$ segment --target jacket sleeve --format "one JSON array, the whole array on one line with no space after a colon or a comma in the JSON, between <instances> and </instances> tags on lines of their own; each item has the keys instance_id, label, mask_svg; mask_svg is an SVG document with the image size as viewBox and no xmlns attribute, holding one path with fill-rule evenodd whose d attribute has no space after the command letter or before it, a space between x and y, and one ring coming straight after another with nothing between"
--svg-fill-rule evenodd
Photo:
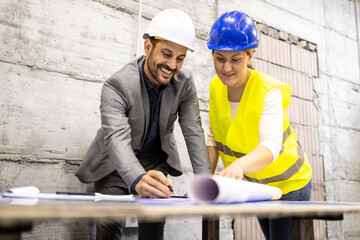
<instances>
[{"instance_id":1,"label":"jacket sleeve","mask_svg":"<svg viewBox=\"0 0 360 240\"><path fill-rule=\"evenodd\" d=\"M126 113L129 107L128 93L122 82L115 78L110 78L104 85L102 89L100 110L101 114L101 123L104 130L104 142L113 165L127 185L130 192L131 190L131 186L138 176L145 173L145 171L136 157L131 145L131 130Z\"/></svg>"},{"instance_id":2,"label":"jacket sleeve","mask_svg":"<svg viewBox=\"0 0 360 240\"><path fill-rule=\"evenodd\" d=\"M199 108L199 104L195 85L193 80L191 74L188 80L188 84L184 88L185 94L184 94L179 106L179 122L186 144L190 158L191 163L195 174L202 173L211 174L211 166L206 147L203 128L202 128Z\"/></svg>"}]
</instances>

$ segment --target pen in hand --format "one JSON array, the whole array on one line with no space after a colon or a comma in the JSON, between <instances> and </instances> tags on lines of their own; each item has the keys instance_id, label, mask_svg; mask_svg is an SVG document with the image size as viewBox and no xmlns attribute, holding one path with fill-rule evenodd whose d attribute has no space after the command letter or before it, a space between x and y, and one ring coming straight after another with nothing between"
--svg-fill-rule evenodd
<instances>
[{"instance_id":1,"label":"pen in hand","mask_svg":"<svg viewBox=\"0 0 360 240\"><path fill-rule=\"evenodd\" d=\"M176 192L173 190L174 189L169 186L168 187L169 189L173 194L173 195L177 195Z\"/></svg>"},{"instance_id":2,"label":"pen in hand","mask_svg":"<svg viewBox=\"0 0 360 240\"><path fill-rule=\"evenodd\" d=\"M177 193L172 189L174 188L171 188L170 186L168 187L173 194L172 194L171 198L189 198L186 196L181 196L177 195Z\"/></svg>"}]
</instances>

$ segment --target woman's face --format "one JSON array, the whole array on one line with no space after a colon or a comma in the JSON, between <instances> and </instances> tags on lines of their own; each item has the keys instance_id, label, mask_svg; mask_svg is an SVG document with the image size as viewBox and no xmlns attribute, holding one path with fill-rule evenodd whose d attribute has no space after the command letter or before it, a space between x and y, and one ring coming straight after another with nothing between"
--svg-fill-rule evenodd
<instances>
[{"instance_id":1,"label":"woman's face","mask_svg":"<svg viewBox=\"0 0 360 240\"><path fill-rule=\"evenodd\" d=\"M231 87L243 87L247 80L249 76L249 70L247 66L252 56L253 51L249 56L245 50L237 51L225 51L215 50L213 54L213 59L216 72L219 77L224 85Z\"/></svg>"}]
</instances>

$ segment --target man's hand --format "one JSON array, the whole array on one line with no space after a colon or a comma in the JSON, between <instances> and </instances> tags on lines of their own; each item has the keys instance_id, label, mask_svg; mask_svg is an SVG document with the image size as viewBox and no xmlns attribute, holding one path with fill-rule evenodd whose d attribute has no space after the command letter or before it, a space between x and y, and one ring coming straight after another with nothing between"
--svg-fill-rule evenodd
<instances>
[{"instance_id":1,"label":"man's hand","mask_svg":"<svg viewBox=\"0 0 360 240\"><path fill-rule=\"evenodd\" d=\"M142 178L137 184L135 187L136 192L141 196L139 197L154 198L167 198L171 197L172 193L169 188L173 188L173 181L167 178L162 172L154 170L149 170Z\"/></svg>"}]
</instances>

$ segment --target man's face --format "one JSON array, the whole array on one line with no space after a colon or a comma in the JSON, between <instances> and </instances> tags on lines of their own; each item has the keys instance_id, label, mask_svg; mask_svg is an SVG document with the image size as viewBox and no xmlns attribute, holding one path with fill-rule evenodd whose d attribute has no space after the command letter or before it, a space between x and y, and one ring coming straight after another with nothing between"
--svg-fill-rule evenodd
<instances>
[{"instance_id":1,"label":"man's face","mask_svg":"<svg viewBox=\"0 0 360 240\"><path fill-rule=\"evenodd\" d=\"M147 76L150 82L155 88L159 88L161 84L162 85L167 85L175 74L179 72L183 64L184 60L186 56L187 48L181 45L165 40L159 40L155 46L155 48L151 42L150 39L146 39L144 44L146 57L147 56L144 68Z\"/></svg>"}]
</instances>

